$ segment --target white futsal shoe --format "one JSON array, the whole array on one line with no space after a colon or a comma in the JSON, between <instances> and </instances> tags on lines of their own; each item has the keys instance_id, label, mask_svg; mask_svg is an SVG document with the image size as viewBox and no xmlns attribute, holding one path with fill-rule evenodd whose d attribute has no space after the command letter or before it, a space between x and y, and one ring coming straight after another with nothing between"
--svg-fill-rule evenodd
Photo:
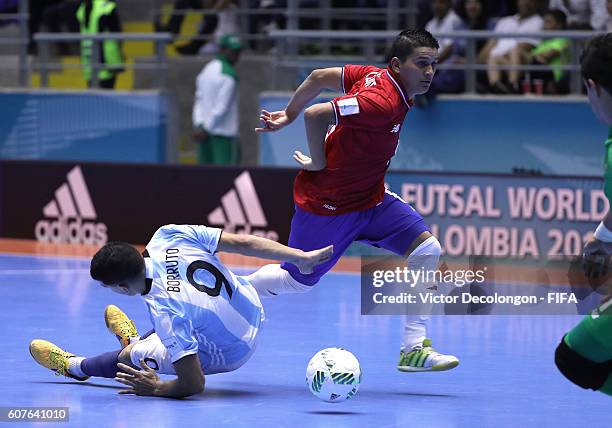
<instances>
[{"instance_id":1,"label":"white futsal shoe","mask_svg":"<svg viewBox=\"0 0 612 428\"><path fill-rule=\"evenodd\" d=\"M425 339L421 344L417 344L409 352L403 351L400 352L400 359L397 367L399 371L406 372L446 371L456 367L460 361L454 356L441 354L437 352L432 348L430 339Z\"/></svg>"}]
</instances>

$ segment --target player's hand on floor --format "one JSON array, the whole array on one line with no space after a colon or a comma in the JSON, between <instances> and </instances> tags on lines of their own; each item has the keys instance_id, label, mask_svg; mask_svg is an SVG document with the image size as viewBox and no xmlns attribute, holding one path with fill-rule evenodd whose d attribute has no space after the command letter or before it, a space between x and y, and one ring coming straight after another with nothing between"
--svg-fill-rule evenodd
<instances>
[{"instance_id":1,"label":"player's hand on floor","mask_svg":"<svg viewBox=\"0 0 612 428\"><path fill-rule=\"evenodd\" d=\"M314 267L329 260L333 253L333 244L324 248L316 250L304 252L301 258L294 263L302 274L309 274L313 272Z\"/></svg>"},{"instance_id":2,"label":"player's hand on floor","mask_svg":"<svg viewBox=\"0 0 612 428\"><path fill-rule=\"evenodd\" d=\"M119 363L118 366L123 372L118 372L116 375L115 380L120 383L127 385L129 389L120 390L118 394L132 394L144 396L154 396L159 385L160 379L156 372L152 369L141 359L140 362L142 370L137 370L125 364Z\"/></svg>"},{"instance_id":3,"label":"player's hand on floor","mask_svg":"<svg viewBox=\"0 0 612 428\"><path fill-rule=\"evenodd\" d=\"M326 165L316 165L309 156L304 155L301 151L295 151L293 157L296 162L300 165L302 169L309 171L318 171L324 169Z\"/></svg>"},{"instance_id":4,"label":"player's hand on floor","mask_svg":"<svg viewBox=\"0 0 612 428\"><path fill-rule=\"evenodd\" d=\"M262 127L258 128L254 128L256 132L269 132L276 131L286 126L292 122L292 119L288 116L284 110L283 111L269 112L263 109L260 114L260 120L262 123Z\"/></svg>"},{"instance_id":5,"label":"player's hand on floor","mask_svg":"<svg viewBox=\"0 0 612 428\"><path fill-rule=\"evenodd\" d=\"M585 275L590 279L595 279L603 277L607 275L612 253L612 243L607 243L592 237L585 245L583 251L583 267Z\"/></svg>"}]
</instances>

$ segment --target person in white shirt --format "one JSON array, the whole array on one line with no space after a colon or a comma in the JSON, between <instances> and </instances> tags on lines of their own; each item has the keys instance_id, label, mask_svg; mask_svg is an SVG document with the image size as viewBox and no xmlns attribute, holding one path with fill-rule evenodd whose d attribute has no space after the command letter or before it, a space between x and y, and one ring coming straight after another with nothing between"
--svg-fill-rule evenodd
<instances>
[{"instance_id":1,"label":"person in white shirt","mask_svg":"<svg viewBox=\"0 0 612 428\"><path fill-rule=\"evenodd\" d=\"M239 105L238 80L236 70L234 66L238 60L243 46L241 41L234 35L229 34L222 37L219 41L220 53L202 69L196 80L196 90L192 114L193 128L192 137L198 145L198 160L200 164L237 164L239 157L238 143L239 113Z\"/></svg>"},{"instance_id":2,"label":"person in white shirt","mask_svg":"<svg viewBox=\"0 0 612 428\"><path fill-rule=\"evenodd\" d=\"M488 65L487 75L491 92L498 93L510 93L519 88L510 88L502 83L502 73L497 67L510 64L510 54L513 49L518 48L519 50L527 52L534 48L538 42L538 38L520 38L506 38L492 39L488 41L479 54L479 61ZM518 0L518 14L500 19L495 27L494 31L498 33L515 33L518 35L541 32L543 25L543 18L537 13L540 5L539 0ZM511 81L518 81L519 71L510 71L507 78Z\"/></svg>"},{"instance_id":3,"label":"person in white shirt","mask_svg":"<svg viewBox=\"0 0 612 428\"><path fill-rule=\"evenodd\" d=\"M448 33L456 31L462 26L462 22L460 18L452 9L452 4L451 0L433 0L431 5L434 16L426 25L426 30L435 35L438 33ZM459 70L439 70L433 81L430 90L430 94L434 94L438 92L447 93L455 93L463 91L464 81L463 73ZM455 40L451 38L437 38L440 46L438 60L439 65L445 62L455 62L458 58Z\"/></svg>"},{"instance_id":4,"label":"person in white shirt","mask_svg":"<svg viewBox=\"0 0 612 428\"><path fill-rule=\"evenodd\" d=\"M549 0L549 9L558 9L564 12L568 18L568 28L577 30L580 29L589 29L600 30L605 29L606 22L606 0Z\"/></svg>"},{"instance_id":5,"label":"person in white shirt","mask_svg":"<svg viewBox=\"0 0 612 428\"><path fill-rule=\"evenodd\" d=\"M306 252L267 239L249 235L238 235L205 226L169 224L158 229L142 254L128 243L108 242L92 258L90 270L92 278L111 291L128 296L142 296L154 329L140 337L134 324L117 306L109 305L104 313L108 329L118 338L122 348L90 358L76 356L45 340L35 339L30 344L30 353L37 363L64 376L83 381L91 376L113 378L128 387L118 393L178 398L203 392L205 376L236 370L248 360L255 350L257 337L264 315L260 298L307 291L310 287L288 279L282 280L261 274L270 264L248 276L239 276L230 271L217 256L216 252L227 252L294 263L302 273L311 273L315 266L328 260L333 252L333 246ZM157 373L177 376L171 380L161 380Z\"/></svg>"}]
</instances>

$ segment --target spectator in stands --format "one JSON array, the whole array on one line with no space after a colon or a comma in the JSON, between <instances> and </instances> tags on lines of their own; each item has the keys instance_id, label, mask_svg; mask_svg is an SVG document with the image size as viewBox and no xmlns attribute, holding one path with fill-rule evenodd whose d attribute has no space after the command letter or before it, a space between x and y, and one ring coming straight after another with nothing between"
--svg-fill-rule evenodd
<instances>
[{"instance_id":1,"label":"spectator in stands","mask_svg":"<svg viewBox=\"0 0 612 428\"><path fill-rule=\"evenodd\" d=\"M497 67L510 64L510 54L516 47L521 54L534 48L539 40L532 38L500 38L489 40L479 54L479 62L488 64L489 68L487 74L490 92L504 94L518 91L518 85L509 87L502 80L502 73ZM538 14L539 0L518 0L518 14L502 18L495 26L494 31L500 33L514 33L522 35L541 32L543 24L543 18ZM518 82L519 71L512 70L507 73L509 82Z\"/></svg>"},{"instance_id":2,"label":"spectator in stands","mask_svg":"<svg viewBox=\"0 0 612 428\"><path fill-rule=\"evenodd\" d=\"M457 14L462 20L459 30L478 31L492 31L494 28L497 21L490 16L487 4L487 2L483 0L459 0L457 7ZM487 40L477 40L476 44L477 52L479 52L485 44Z\"/></svg>"},{"instance_id":3,"label":"spectator in stands","mask_svg":"<svg viewBox=\"0 0 612 428\"><path fill-rule=\"evenodd\" d=\"M116 40L105 40L99 43L100 58L93 58L93 40L81 40L81 59L84 77L90 88L93 84L92 77L92 62L101 63L98 74L99 87L105 89L114 89L117 75L124 70L124 61L121 49L121 43ZM76 14L81 34L117 33L122 31L120 19L115 2L110 0L82 0Z\"/></svg>"},{"instance_id":4,"label":"spectator in stands","mask_svg":"<svg viewBox=\"0 0 612 428\"><path fill-rule=\"evenodd\" d=\"M569 74L559 67L570 63L570 41L566 38L558 37L542 40L527 56L526 63L530 62L535 65L548 65L552 66L552 71L534 71L530 72L531 80L542 79L544 86L544 93L551 94L567 94L569 91ZM566 29L567 25L567 19L565 14L559 9L553 9L546 12L544 16L544 24L543 29L546 31L561 31Z\"/></svg>"},{"instance_id":5,"label":"spectator in stands","mask_svg":"<svg viewBox=\"0 0 612 428\"><path fill-rule=\"evenodd\" d=\"M220 52L217 57L206 65L197 77L196 88L192 117L194 130L192 136L198 145L198 160L200 164L237 164L239 159L238 136L239 117L238 112L238 81L236 71L234 67L239 58L243 43L234 35L229 34L224 36L219 40Z\"/></svg>"},{"instance_id":6,"label":"spectator in stands","mask_svg":"<svg viewBox=\"0 0 612 428\"><path fill-rule=\"evenodd\" d=\"M494 29L497 19L490 16L489 2L485 0L460 0L457 5L457 14L463 20L458 30L473 31L491 31ZM461 39L456 41L457 54L464 63L466 60L469 40ZM485 71L477 71L476 74L478 92L486 92L487 84L487 77ZM475 56L480 52L486 43L486 38L475 39Z\"/></svg>"},{"instance_id":7,"label":"spectator in stands","mask_svg":"<svg viewBox=\"0 0 612 428\"><path fill-rule=\"evenodd\" d=\"M461 27L462 23L459 17L452 9L452 4L451 0L432 0L431 5L433 17L426 25L426 29L435 36L438 33L448 33L456 31ZM463 91L464 87L464 73L460 70L441 70L436 73L431 86L430 93L457 93ZM438 63L440 64L457 62L458 58L456 44L452 38L437 38L440 46L439 50Z\"/></svg>"},{"instance_id":8,"label":"spectator in stands","mask_svg":"<svg viewBox=\"0 0 612 428\"><path fill-rule=\"evenodd\" d=\"M603 29L605 25L606 13L606 0L549 0L549 9L558 9L564 12L568 19L568 28L576 30L588 30L592 29L599 30Z\"/></svg>"}]
</instances>

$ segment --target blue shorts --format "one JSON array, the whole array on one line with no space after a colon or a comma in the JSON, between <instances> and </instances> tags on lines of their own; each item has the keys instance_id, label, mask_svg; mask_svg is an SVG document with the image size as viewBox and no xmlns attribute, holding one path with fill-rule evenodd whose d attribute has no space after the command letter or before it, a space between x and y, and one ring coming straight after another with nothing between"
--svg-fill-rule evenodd
<instances>
[{"instance_id":1,"label":"blue shorts","mask_svg":"<svg viewBox=\"0 0 612 428\"><path fill-rule=\"evenodd\" d=\"M376 206L366 210L333 216L322 216L308 212L297 207L291 223L291 228L288 245L292 247L308 251L334 245L334 252L332 258L328 261L315 267L313 274L301 274L296 266L290 263L282 263L282 268L288 271L294 279L305 285L315 285L321 277L333 267L352 242L356 241L366 243L392 252L402 257L416 238L424 232L429 230L421 215L414 210L410 205L393 193L386 192L383 201Z\"/></svg>"}]
</instances>

